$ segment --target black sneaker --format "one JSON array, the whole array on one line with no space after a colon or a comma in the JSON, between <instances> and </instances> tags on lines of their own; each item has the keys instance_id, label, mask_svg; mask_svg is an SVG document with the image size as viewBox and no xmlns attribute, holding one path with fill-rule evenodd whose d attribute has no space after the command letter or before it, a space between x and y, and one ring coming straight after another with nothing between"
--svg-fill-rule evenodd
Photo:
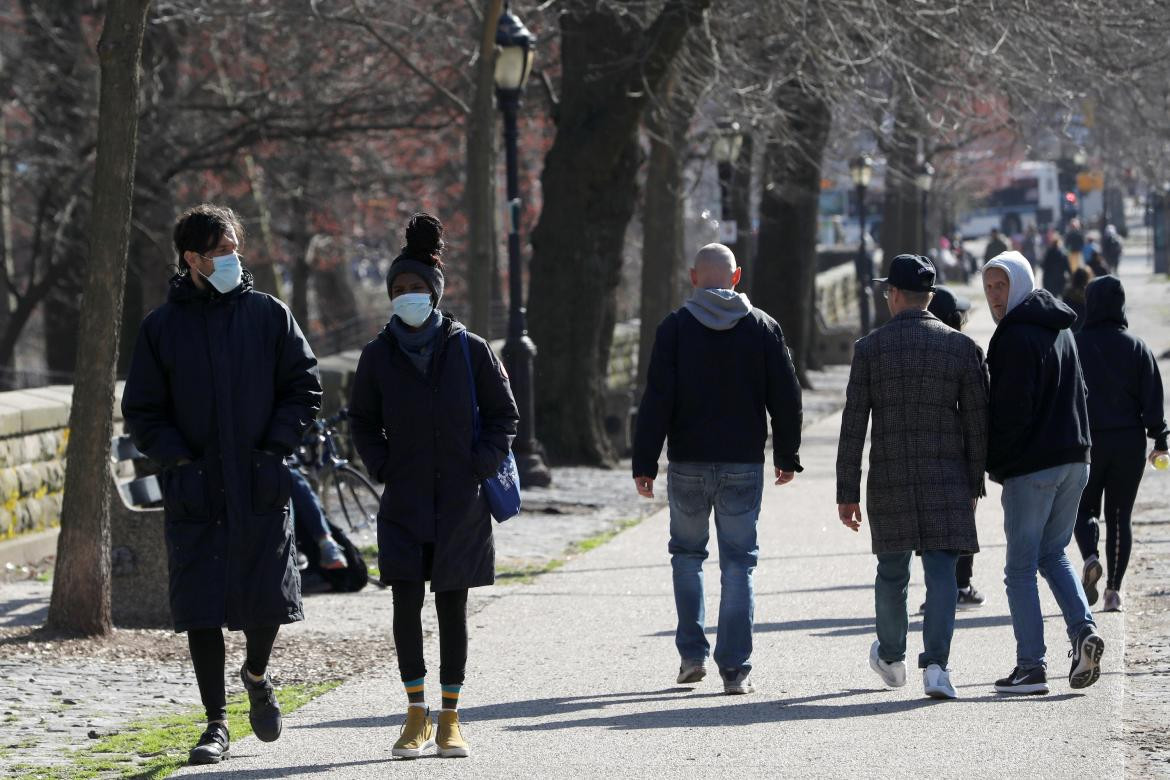
<instances>
[{"instance_id":1,"label":"black sneaker","mask_svg":"<svg viewBox=\"0 0 1170 780\"><path fill-rule=\"evenodd\" d=\"M240 676L250 701L249 720L254 733L262 742L275 742L281 735L282 725L281 713L272 684L267 673L261 682L250 681L245 662L241 668Z\"/></svg>"},{"instance_id":2,"label":"black sneaker","mask_svg":"<svg viewBox=\"0 0 1170 780\"><path fill-rule=\"evenodd\" d=\"M1041 667L1023 671L1017 667L1006 677L996 681L995 690L1001 693L1017 695L1040 695L1049 693L1045 669Z\"/></svg>"},{"instance_id":3,"label":"black sneaker","mask_svg":"<svg viewBox=\"0 0 1170 780\"><path fill-rule=\"evenodd\" d=\"M230 740L227 725L219 721L208 725L196 745L189 753L189 764L195 765L210 764L215 764L230 758Z\"/></svg>"},{"instance_id":4,"label":"black sneaker","mask_svg":"<svg viewBox=\"0 0 1170 780\"><path fill-rule=\"evenodd\" d=\"M1069 675L1070 688L1081 689L1091 686L1100 678L1100 661L1105 648L1105 642L1095 631L1093 626L1087 626L1081 633L1069 653L1072 663Z\"/></svg>"},{"instance_id":5,"label":"black sneaker","mask_svg":"<svg viewBox=\"0 0 1170 780\"><path fill-rule=\"evenodd\" d=\"M1085 594L1087 602L1090 606L1095 605L1099 597L1097 585L1103 574L1103 568L1097 556L1093 554L1084 564L1082 578L1082 584Z\"/></svg>"},{"instance_id":6,"label":"black sneaker","mask_svg":"<svg viewBox=\"0 0 1170 780\"><path fill-rule=\"evenodd\" d=\"M957 608L961 610L966 610L979 608L984 605L985 597L972 585L958 590Z\"/></svg>"}]
</instances>

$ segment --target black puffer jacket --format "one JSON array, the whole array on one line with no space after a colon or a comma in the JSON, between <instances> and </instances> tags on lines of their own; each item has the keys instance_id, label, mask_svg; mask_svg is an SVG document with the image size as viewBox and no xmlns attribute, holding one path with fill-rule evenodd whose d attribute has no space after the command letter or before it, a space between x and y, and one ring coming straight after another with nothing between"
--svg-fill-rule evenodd
<instances>
[{"instance_id":1,"label":"black puffer jacket","mask_svg":"<svg viewBox=\"0 0 1170 780\"><path fill-rule=\"evenodd\" d=\"M991 382L990 429L987 469L992 479L1000 484L1006 479L1069 463L1088 462L1091 445L1085 385L1075 342L1070 329L1075 319L1074 312L1041 288L1030 293L1000 321L990 343L988 355Z\"/></svg>"},{"instance_id":2,"label":"black puffer jacket","mask_svg":"<svg viewBox=\"0 0 1170 780\"><path fill-rule=\"evenodd\" d=\"M226 625L233 630L289 623L303 618L293 532L288 505L292 481L280 455L292 452L320 408L321 392L316 359L287 307L275 298L254 291L249 273L239 287L226 294L199 291L186 275L173 277L167 303L150 313L141 324L122 400L124 418L135 443L143 453L166 467L161 475L169 556L171 609L176 631Z\"/></svg>"},{"instance_id":3,"label":"black puffer jacket","mask_svg":"<svg viewBox=\"0 0 1170 780\"><path fill-rule=\"evenodd\" d=\"M1125 294L1120 280L1113 276L1103 276L1091 282L1087 288L1085 325L1076 339L1088 392L1088 411L1092 431L1144 429L1148 437L1154 440L1156 449L1166 450L1170 430L1165 419L1163 389L1160 373L1153 353L1143 341L1130 333L1125 313Z\"/></svg>"},{"instance_id":4,"label":"black puffer jacket","mask_svg":"<svg viewBox=\"0 0 1170 780\"><path fill-rule=\"evenodd\" d=\"M473 445L473 419L468 370L459 337L466 327L445 315L428 374L421 373L404 354L389 326L363 349L351 390L349 415L354 442L370 475L385 484L378 519L379 566L382 580L430 580L433 591L455 590L494 583L494 546L489 509L480 482L495 473L506 456L516 432L519 416L506 373L486 341L468 333L468 343L482 426L479 442Z\"/></svg>"}]
</instances>

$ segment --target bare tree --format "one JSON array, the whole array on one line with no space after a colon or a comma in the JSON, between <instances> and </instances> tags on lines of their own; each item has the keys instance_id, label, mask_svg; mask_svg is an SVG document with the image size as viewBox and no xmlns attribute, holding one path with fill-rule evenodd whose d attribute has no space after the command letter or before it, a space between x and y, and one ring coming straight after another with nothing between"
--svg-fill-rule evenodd
<instances>
[{"instance_id":1,"label":"bare tree","mask_svg":"<svg viewBox=\"0 0 1170 780\"><path fill-rule=\"evenodd\" d=\"M139 100L139 68L149 0L109 0L98 50L101 67L101 84L97 154L90 229L90 254L77 348L79 369L74 387L62 522L48 623L51 628L92 635L108 633L111 628L109 539L109 453L122 297L131 222Z\"/></svg>"},{"instance_id":2,"label":"bare tree","mask_svg":"<svg viewBox=\"0 0 1170 780\"><path fill-rule=\"evenodd\" d=\"M688 31L699 24L710 0L668 0L647 26L615 3L574 0L563 5L560 17L562 78L556 137L546 159L542 179L544 206L532 236L530 312L532 336L538 347L536 413L541 438L554 460L605 464L614 455L603 427L603 393L615 318L615 293L620 277L625 233L637 201L636 176L641 156L636 136L650 93L658 91Z\"/></svg>"}]
</instances>

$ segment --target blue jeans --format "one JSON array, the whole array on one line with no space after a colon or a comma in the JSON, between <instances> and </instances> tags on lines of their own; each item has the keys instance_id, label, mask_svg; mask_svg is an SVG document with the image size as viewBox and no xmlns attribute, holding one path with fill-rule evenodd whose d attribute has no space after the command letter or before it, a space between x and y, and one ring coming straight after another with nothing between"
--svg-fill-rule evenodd
<instances>
[{"instance_id":1,"label":"blue jeans","mask_svg":"<svg viewBox=\"0 0 1170 780\"><path fill-rule=\"evenodd\" d=\"M668 470L668 495L670 510L670 551L677 616L676 645L683 660L705 660L711 648L705 635L705 609L702 565L708 555L709 524L712 508L714 512L721 574L721 597L714 659L725 680L751 671L752 633L754 614L753 574L758 559L757 526L763 490L763 464L695 463L671 463Z\"/></svg>"},{"instance_id":2,"label":"blue jeans","mask_svg":"<svg viewBox=\"0 0 1170 780\"><path fill-rule=\"evenodd\" d=\"M927 591L925 612L923 622L923 650L918 659L918 667L924 669L933 663L947 669L950 647L954 629L958 590L955 575L958 553L944 550L928 550L921 555ZM908 627L907 604L907 589L913 552L877 553L877 574L875 582L875 607L877 635L879 640L879 657L886 662L899 662L905 659Z\"/></svg>"},{"instance_id":3,"label":"blue jeans","mask_svg":"<svg viewBox=\"0 0 1170 780\"><path fill-rule=\"evenodd\" d=\"M298 468L288 467L292 478L291 498L293 507L294 523L298 524L310 535L313 540L317 541L330 534L324 515L322 504L306 477Z\"/></svg>"},{"instance_id":4,"label":"blue jeans","mask_svg":"<svg viewBox=\"0 0 1170 780\"><path fill-rule=\"evenodd\" d=\"M1088 480L1089 466L1084 463L1071 463L1005 480L1002 493L1007 548L1005 574L1005 584L1017 647L1017 665L1021 671L1046 666L1042 614L1036 578L1037 570L1045 578L1062 612L1070 641L1074 641L1085 628L1095 624L1080 581L1064 552L1072 537L1082 492Z\"/></svg>"}]
</instances>

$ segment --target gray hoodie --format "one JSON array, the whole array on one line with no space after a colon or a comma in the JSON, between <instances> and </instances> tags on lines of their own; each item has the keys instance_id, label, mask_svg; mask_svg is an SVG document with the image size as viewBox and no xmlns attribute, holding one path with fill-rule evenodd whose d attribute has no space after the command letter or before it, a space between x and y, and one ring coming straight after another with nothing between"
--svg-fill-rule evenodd
<instances>
[{"instance_id":1,"label":"gray hoodie","mask_svg":"<svg viewBox=\"0 0 1170 780\"><path fill-rule=\"evenodd\" d=\"M747 296L729 289L703 288L694 290L693 295L684 303L685 307L701 324L710 329L719 331L730 330L745 316L752 311L752 306Z\"/></svg>"},{"instance_id":2,"label":"gray hoodie","mask_svg":"<svg viewBox=\"0 0 1170 780\"><path fill-rule=\"evenodd\" d=\"M1005 314L1009 313L1025 299L1036 287L1034 273L1031 265L1019 251L1008 251L999 254L984 265L984 271L989 268L998 268L1006 273L1009 279L1009 294Z\"/></svg>"}]
</instances>

